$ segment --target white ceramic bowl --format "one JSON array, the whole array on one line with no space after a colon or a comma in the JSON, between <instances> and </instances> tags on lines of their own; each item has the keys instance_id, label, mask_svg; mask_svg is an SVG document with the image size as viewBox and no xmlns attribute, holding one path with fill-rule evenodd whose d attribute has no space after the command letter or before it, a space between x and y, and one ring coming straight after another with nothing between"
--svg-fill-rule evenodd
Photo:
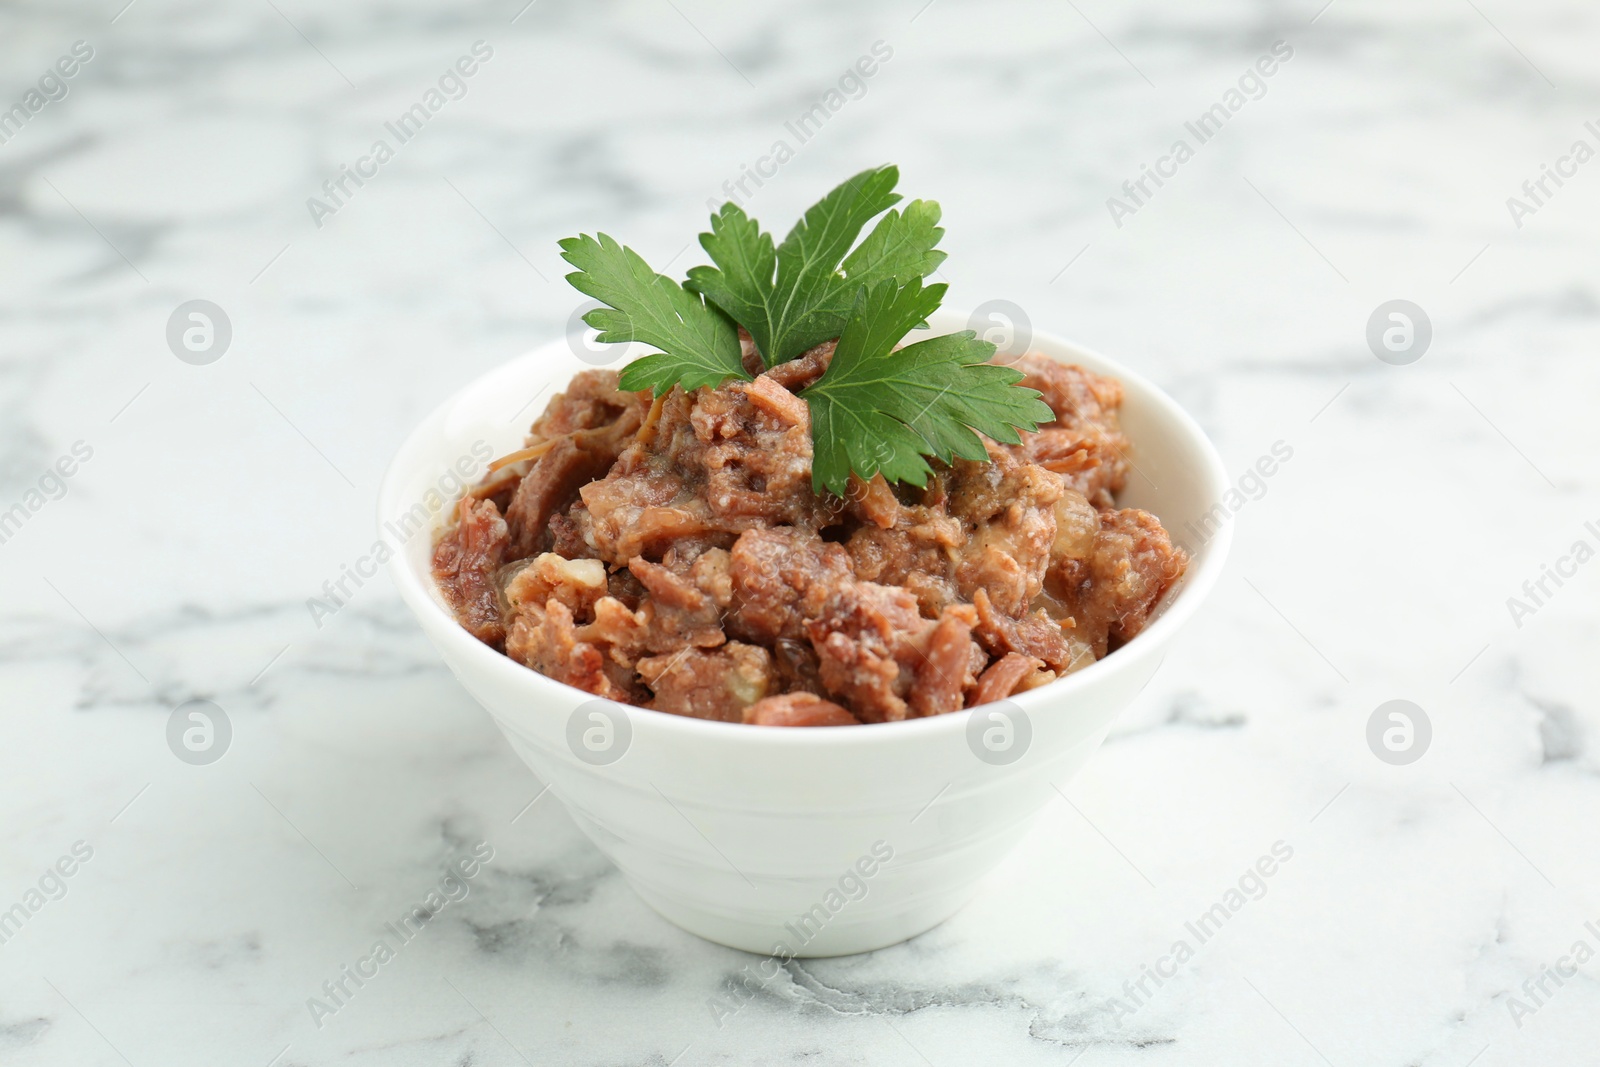
<instances>
[{"instance_id":1,"label":"white ceramic bowl","mask_svg":"<svg viewBox=\"0 0 1600 1067\"><path fill-rule=\"evenodd\" d=\"M833 728L770 728L713 722L610 704L538 674L477 642L451 617L430 575L431 546L444 511L428 491L453 485L448 470L463 457L499 455L520 447L527 425L573 374L587 366L559 339L479 378L430 414L403 443L385 476L379 499L380 534L397 550L389 565L399 591L457 678L491 713L513 747L647 903L675 924L715 942L764 955L827 956L872 950L917 935L951 916L1024 833L1035 816L1099 745L1114 715L1146 684L1173 638L1217 580L1231 539L1228 523L1192 550L1191 566L1150 626L1131 643L1084 670L997 706L904 722ZM1119 378L1127 394L1121 418L1138 466L1119 502L1158 515L1175 539L1219 501L1228 486L1221 461L1197 424L1166 395L1126 367L1060 339L1036 334L1032 349ZM403 539L404 519L425 498L434 502L425 530ZM935 333L966 329L966 315L941 310L931 324Z\"/></svg>"}]
</instances>

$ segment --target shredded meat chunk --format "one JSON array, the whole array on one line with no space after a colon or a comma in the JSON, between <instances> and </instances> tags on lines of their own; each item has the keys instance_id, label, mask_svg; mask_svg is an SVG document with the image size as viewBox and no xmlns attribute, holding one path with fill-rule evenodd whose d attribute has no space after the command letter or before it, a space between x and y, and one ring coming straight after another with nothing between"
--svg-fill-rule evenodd
<instances>
[{"instance_id":1,"label":"shredded meat chunk","mask_svg":"<svg viewBox=\"0 0 1600 1067\"><path fill-rule=\"evenodd\" d=\"M1111 508L1114 494L1125 486L1129 464L1127 457L1130 443L1121 429L1117 412L1124 396L1121 383L1076 366L1064 364L1041 355L1031 354L1020 357L1012 366L1026 375L1020 385L1039 390L1056 415L1056 421L1041 427L1037 433L1027 434L1021 446L1011 446L1021 457L1064 476L1066 483L1100 508Z\"/></svg>"},{"instance_id":2,"label":"shredded meat chunk","mask_svg":"<svg viewBox=\"0 0 1600 1067\"><path fill-rule=\"evenodd\" d=\"M514 564L502 574L503 595L508 608L513 612L525 606L542 606L552 599L560 600L576 616L589 616L597 600L607 592L606 574L603 564L594 560L569 560L554 553L545 553L520 564Z\"/></svg>"},{"instance_id":3,"label":"shredded meat chunk","mask_svg":"<svg viewBox=\"0 0 1600 1067\"><path fill-rule=\"evenodd\" d=\"M629 564L629 570L645 589L641 613L644 628L643 645L653 652L670 652L685 645L707 648L722 644L726 639L721 626L723 604L701 587L702 581L714 579L714 567L698 563L699 574L692 568L682 575L665 566L635 557ZM726 574L726 551L716 549L717 555L706 562L721 560L722 574Z\"/></svg>"},{"instance_id":4,"label":"shredded meat chunk","mask_svg":"<svg viewBox=\"0 0 1600 1067\"><path fill-rule=\"evenodd\" d=\"M513 617L506 641L507 655L542 674L607 699L630 702L636 694L627 677L594 645L579 638L570 608L560 600L551 599L541 607L528 605Z\"/></svg>"},{"instance_id":5,"label":"shredded meat chunk","mask_svg":"<svg viewBox=\"0 0 1600 1067\"><path fill-rule=\"evenodd\" d=\"M813 347L792 360L775 367L765 375L790 391L798 391L820 378L830 364L838 341L830 340Z\"/></svg>"},{"instance_id":6,"label":"shredded meat chunk","mask_svg":"<svg viewBox=\"0 0 1600 1067\"><path fill-rule=\"evenodd\" d=\"M743 721L750 724L800 727L823 726L856 725L861 721L838 705L807 692L799 692L764 698L745 709Z\"/></svg>"},{"instance_id":7,"label":"shredded meat chunk","mask_svg":"<svg viewBox=\"0 0 1600 1067\"><path fill-rule=\"evenodd\" d=\"M768 695L772 681L771 655L766 649L738 642L730 642L715 650L686 649L674 654L648 657L638 662L639 674L654 693L653 708L671 713L731 722L742 722L746 709Z\"/></svg>"},{"instance_id":8,"label":"shredded meat chunk","mask_svg":"<svg viewBox=\"0 0 1600 1067\"><path fill-rule=\"evenodd\" d=\"M509 541L508 527L494 501L465 497L461 502L458 522L437 545L433 561L435 578L462 625L481 641L499 648L505 639L505 627L494 576L505 560Z\"/></svg>"},{"instance_id":9,"label":"shredded meat chunk","mask_svg":"<svg viewBox=\"0 0 1600 1067\"><path fill-rule=\"evenodd\" d=\"M974 633L989 655L1000 657L1012 653L1020 653L1045 663L1047 667L1059 673L1069 673L1094 661L1093 649L1077 635L1072 618L1061 621L1052 618L1041 608L1015 619L997 610L985 591L979 590L975 596L974 606L979 617Z\"/></svg>"},{"instance_id":10,"label":"shredded meat chunk","mask_svg":"<svg viewBox=\"0 0 1600 1067\"><path fill-rule=\"evenodd\" d=\"M576 374L566 391L557 395L530 429L522 449L491 463L491 473L470 494L483 499L492 499L502 508L509 532L507 560L520 560L560 542L565 556L572 557L571 523L564 516L582 486L606 474L624 447L634 439L650 406L644 395L619 390L617 371L591 370Z\"/></svg>"},{"instance_id":11,"label":"shredded meat chunk","mask_svg":"<svg viewBox=\"0 0 1600 1067\"><path fill-rule=\"evenodd\" d=\"M991 664L978 679L976 687L972 695L972 707L1000 700L1012 694L1024 680L1042 667L1042 662L1016 652L1011 652Z\"/></svg>"},{"instance_id":12,"label":"shredded meat chunk","mask_svg":"<svg viewBox=\"0 0 1600 1067\"><path fill-rule=\"evenodd\" d=\"M641 394L623 391L618 387L619 372L607 370L586 370L574 376L566 390L552 398L547 408L531 426L527 439L530 446L584 430L600 429L613 424L630 410L636 411L648 402Z\"/></svg>"},{"instance_id":13,"label":"shredded meat chunk","mask_svg":"<svg viewBox=\"0 0 1600 1067\"><path fill-rule=\"evenodd\" d=\"M849 556L840 546L822 541L816 534L789 528L746 531L735 544L730 555L732 603L729 630L749 640L765 643L806 637L807 610L802 602L812 590L826 590L854 579Z\"/></svg>"},{"instance_id":14,"label":"shredded meat chunk","mask_svg":"<svg viewBox=\"0 0 1600 1067\"><path fill-rule=\"evenodd\" d=\"M550 541L549 522L556 514L573 503L580 488L609 471L625 443L632 438L639 425L641 413L636 404L614 422L602 428L579 430L552 440L547 451L537 458L516 489L507 512L507 520L515 532L512 551L518 557L528 554L538 545Z\"/></svg>"},{"instance_id":15,"label":"shredded meat chunk","mask_svg":"<svg viewBox=\"0 0 1600 1067\"><path fill-rule=\"evenodd\" d=\"M923 647L918 651L924 661L915 667L915 680L908 698L912 715L921 716L941 714L962 709L964 692L975 687L977 671L982 671L986 658L971 636L977 613L970 607L964 605L945 609L939 620L925 635Z\"/></svg>"},{"instance_id":16,"label":"shredded meat chunk","mask_svg":"<svg viewBox=\"0 0 1600 1067\"><path fill-rule=\"evenodd\" d=\"M1076 622L1077 630L1099 658L1107 653L1113 642L1124 643L1138 634L1147 624L1158 601L1186 569L1187 556L1173 544L1155 516L1137 509L1101 512L1100 525L1088 554L1082 558L1062 557L1050 574L1052 592Z\"/></svg>"},{"instance_id":17,"label":"shredded meat chunk","mask_svg":"<svg viewBox=\"0 0 1600 1067\"><path fill-rule=\"evenodd\" d=\"M935 462L925 487L852 477L843 499L811 489L811 419L802 392L826 372L837 344L830 340L765 373L754 343L740 330L742 359L754 380L655 396L620 391L615 371L584 371L534 421L522 449L501 458L462 501L458 520L436 545L433 573L465 628L523 665L589 693L674 714L756 725L815 726L887 722L948 713L1025 692L1093 663L1142 631L1188 563L1153 515L1113 505L1131 467L1118 416L1123 387L1114 380L1034 354L1015 361L1056 417L1014 446L987 441L988 461Z\"/></svg>"},{"instance_id":18,"label":"shredded meat chunk","mask_svg":"<svg viewBox=\"0 0 1600 1067\"><path fill-rule=\"evenodd\" d=\"M865 722L879 722L959 710L963 691L973 683L974 668L981 669L981 655L969 636L976 616L968 606L949 607L938 622L921 617L915 598L900 588L854 580L812 593L815 617L807 619L806 630L819 659L819 676L828 694L841 699Z\"/></svg>"},{"instance_id":19,"label":"shredded meat chunk","mask_svg":"<svg viewBox=\"0 0 1600 1067\"><path fill-rule=\"evenodd\" d=\"M839 500L812 492L810 424L805 405L771 376L763 375L754 383L736 382L719 389L702 388L691 395L677 388L667 395L649 433L636 435L604 477L581 488L584 510L577 517L585 539L606 559L659 556L676 543L690 539L728 548L742 531L784 524L815 530L833 521L842 509Z\"/></svg>"},{"instance_id":20,"label":"shredded meat chunk","mask_svg":"<svg viewBox=\"0 0 1600 1067\"><path fill-rule=\"evenodd\" d=\"M988 465L958 460L950 509L970 525L971 533L962 549L953 575L959 591L969 599L980 588L987 592L1001 611L1013 616L1023 614L1040 591L1057 531L1054 506L1064 493L1061 479L1039 465L1017 462L997 446Z\"/></svg>"}]
</instances>

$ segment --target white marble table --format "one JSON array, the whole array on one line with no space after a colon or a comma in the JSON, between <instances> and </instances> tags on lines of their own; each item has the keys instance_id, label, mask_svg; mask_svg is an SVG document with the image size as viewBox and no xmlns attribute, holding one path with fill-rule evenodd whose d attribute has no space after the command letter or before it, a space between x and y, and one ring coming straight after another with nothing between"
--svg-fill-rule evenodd
<instances>
[{"instance_id":1,"label":"white marble table","mask_svg":"<svg viewBox=\"0 0 1600 1067\"><path fill-rule=\"evenodd\" d=\"M0 546L0 910L23 905L0 949L0 1064L664 1064L1499 1065L1592 1063L1600 1031L1600 959L1536 984L1581 942L1600 949L1599 564L1571 556L1575 541L1598 547L1600 163L1561 162L1600 113L1600 15L1578 2L1312 0L1255 4L789 3L736 10L700 1L350 3L34 2L0 11L1 101L18 101L81 40L91 52L0 148L0 513L22 505ZM578 301L562 281L556 239L601 227L682 270L706 203L785 137L797 150L749 202L777 227L842 175L883 160L901 164L906 191L944 204L952 305L1012 300L1035 322L1136 364L1200 417L1241 479L1279 441L1293 456L1241 501L1235 556L1224 584L1093 761L965 912L914 942L863 957L793 964L719 1028L707 1007L749 958L696 940L648 912L533 779L429 649L384 577L363 582L330 619L306 606L369 550L375 485L393 446L442 393L561 330ZM331 1015L306 1006L480 840L494 858ZM193 698L215 701L233 727L225 758L199 767L177 760L165 739L170 710ZM375 140L480 40L492 53L391 160L364 163ZM1390 366L1368 350L1367 318L1393 298L1425 308L1434 336L1420 361ZM1392 698L1424 708L1433 736L1421 760L1392 766L1368 749L1368 717ZM175 308L200 298L226 311L232 343L205 366L175 359L164 334ZM893 54L801 145L788 128L878 42ZM1188 129L1281 39L1293 53L1204 143ZM372 175L317 221L306 204L344 164ZM1506 204L1546 163L1571 174L1516 214ZM1173 176L1115 212L1145 163ZM1220 902L1230 917L1202 943L1187 926ZM1245 873L1277 844L1292 856L1259 881ZM1546 564L1573 574L1527 601ZM1162 163L1182 137L1193 157Z\"/></svg>"}]
</instances>

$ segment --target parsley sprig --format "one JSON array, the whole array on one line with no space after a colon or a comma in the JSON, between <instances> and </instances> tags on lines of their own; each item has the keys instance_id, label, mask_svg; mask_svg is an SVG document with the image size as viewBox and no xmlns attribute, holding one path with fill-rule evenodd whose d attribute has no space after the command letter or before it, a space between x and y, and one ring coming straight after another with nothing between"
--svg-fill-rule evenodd
<instances>
[{"instance_id":1,"label":"parsley sprig","mask_svg":"<svg viewBox=\"0 0 1600 1067\"><path fill-rule=\"evenodd\" d=\"M589 311L583 321L599 331L599 342L643 342L663 350L629 364L622 375L624 388L631 390L653 389L657 394L668 392L675 383L689 390L704 385L716 386L731 377L751 380L741 361L741 350L734 322L670 279L653 271L641 256L603 233L597 239L586 235L559 241L563 258L579 269L566 278L576 289L610 306Z\"/></svg>"},{"instance_id":2,"label":"parsley sprig","mask_svg":"<svg viewBox=\"0 0 1600 1067\"><path fill-rule=\"evenodd\" d=\"M887 280L858 292L826 374L800 394L810 408L813 438L813 486L842 495L851 471L866 481L881 472L888 481L924 486L930 469L925 454L948 463L953 458L987 461L988 453L974 428L1003 443L1020 443L1017 427L1033 428L1056 417L1037 391L1016 386L1024 374L989 362L996 346L967 331L929 338L896 350L894 346L939 306L947 286L940 284L923 287L918 279L899 287Z\"/></svg>"},{"instance_id":3,"label":"parsley sprig","mask_svg":"<svg viewBox=\"0 0 1600 1067\"><path fill-rule=\"evenodd\" d=\"M812 415L813 488L843 494L850 474L925 485L930 468L925 456L982 460L988 457L979 434L1010 444L1055 416L1036 391L1019 387L1020 372L988 363L996 347L966 331L895 347L939 306L947 286L922 284L946 257L936 246L943 234L938 203L916 199L896 211L898 168L886 165L854 175L810 208L779 244L733 202L723 206L699 240L714 265L692 268L684 285L655 272L637 253L604 234L560 241L563 258L578 269L566 277L576 288L606 305L584 316L603 342L640 341L661 350L631 363L621 372L621 388L665 393L678 384L688 390L751 377L742 360L736 324L747 330L768 370L831 338L839 341L827 372L801 393ZM860 234L874 217L880 220L858 245Z\"/></svg>"},{"instance_id":4,"label":"parsley sprig","mask_svg":"<svg viewBox=\"0 0 1600 1067\"><path fill-rule=\"evenodd\" d=\"M775 249L772 239L734 203L727 203L712 219L712 231L700 240L715 266L690 269L687 284L746 328L768 368L786 362L817 344L839 336L856 294L864 287L888 278L903 283L930 275L946 257L934 247L944 232L937 224L940 214L938 204L920 200L885 215L858 248L851 250L866 223L902 199L893 189L898 179L897 167L885 166L860 173L840 185L810 209Z\"/></svg>"}]
</instances>

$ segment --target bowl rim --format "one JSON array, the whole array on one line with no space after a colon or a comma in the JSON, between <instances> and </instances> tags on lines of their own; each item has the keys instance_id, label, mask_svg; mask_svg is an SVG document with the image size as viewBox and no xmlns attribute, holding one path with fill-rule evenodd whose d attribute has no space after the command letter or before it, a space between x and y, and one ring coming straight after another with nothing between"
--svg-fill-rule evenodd
<instances>
[{"instance_id":1,"label":"bowl rim","mask_svg":"<svg viewBox=\"0 0 1600 1067\"><path fill-rule=\"evenodd\" d=\"M1207 541L1198 566L1193 563L1158 617L1137 638L1085 668L1037 688L1004 699L1024 711L1068 700L1118 673L1124 673L1163 647L1203 603L1224 569L1234 534L1234 516L1230 511ZM795 746L877 745L966 730L974 708L907 720L830 727L768 728L684 716L612 701L627 713L632 729L681 734L693 740ZM469 663L527 689L530 699L523 707L536 710L543 694L588 700L604 699L546 676L515 661L473 637L432 593L432 574L424 576L409 564L405 545L390 556L387 567L403 599L434 641L445 640ZM1062 356L1041 353L1063 362L1079 363L1114 377L1152 403L1159 418L1177 427L1189 447L1195 451L1208 481L1205 498L1220 501L1229 486L1223 461L1201 426L1178 403L1146 377L1099 352L1046 331L1032 331L1030 352L1042 341L1064 351ZM548 350L567 347L564 339L557 338L494 367L466 382L423 417L398 445L379 486L377 516L379 531L398 505L399 483L412 467L400 465L425 431L443 422L485 380L515 365L539 360ZM940 308L930 321L936 331L945 323L969 322L968 312Z\"/></svg>"}]
</instances>

